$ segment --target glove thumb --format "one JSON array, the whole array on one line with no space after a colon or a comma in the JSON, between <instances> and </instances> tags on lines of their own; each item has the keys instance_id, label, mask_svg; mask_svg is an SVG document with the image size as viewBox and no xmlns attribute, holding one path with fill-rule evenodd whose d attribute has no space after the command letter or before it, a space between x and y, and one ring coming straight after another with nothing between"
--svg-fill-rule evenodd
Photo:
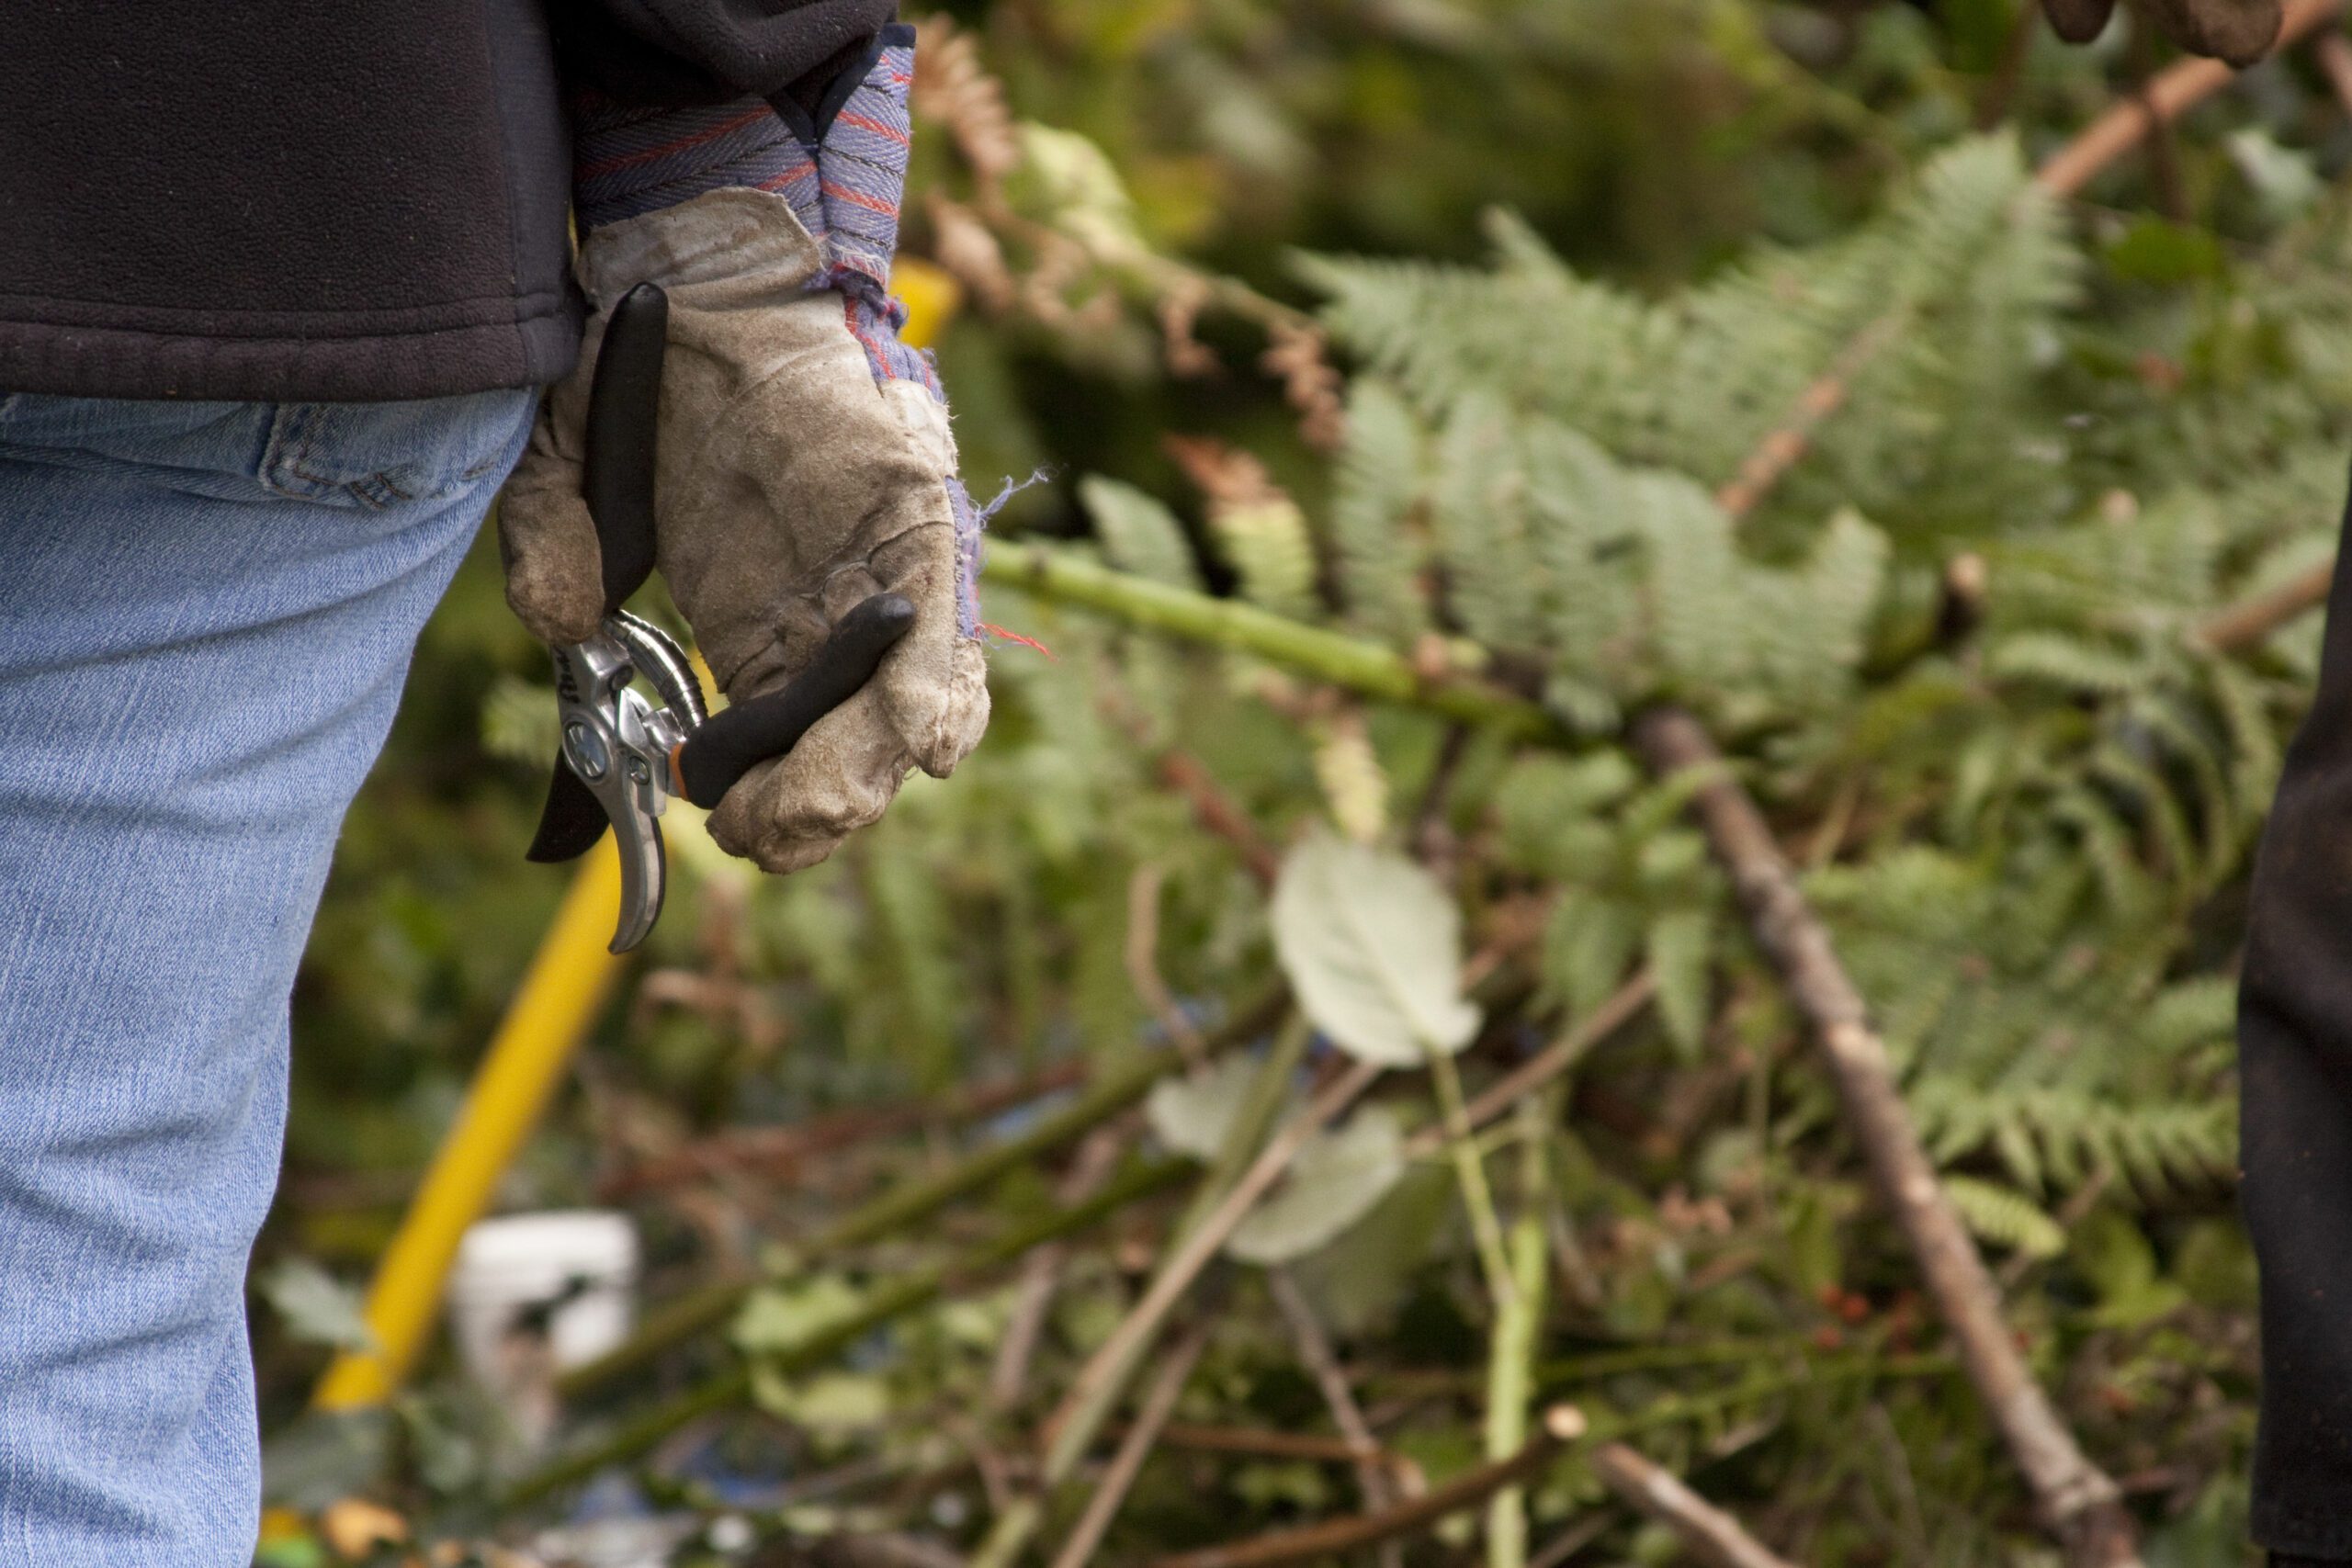
<instances>
[{"instance_id":1,"label":"glove thumb","mask_svg":"<svg viewBox=\"0 0 2352 1568\"><path fill-rule=\"evenodd\" d=\"M583 641L600 630L605 599L598 537L582 495L582 453L559 431L551 396L544 402L526 449L503 491L498 510L498 531L509 606L534 635L550 645Z\"/></svg>"}]
</instances>

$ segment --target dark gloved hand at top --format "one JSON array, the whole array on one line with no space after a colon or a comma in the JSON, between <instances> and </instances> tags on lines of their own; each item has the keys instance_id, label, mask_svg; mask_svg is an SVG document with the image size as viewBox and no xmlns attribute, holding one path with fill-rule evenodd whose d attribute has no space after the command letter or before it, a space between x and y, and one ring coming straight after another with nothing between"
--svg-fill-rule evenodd
<instances>
[{"instance_id":1,"label":"dark gloved hand at top","mask_svg":"<svg viewBox=\"0 0 2352 1568\"><path fill-rule=\"evenodd\" d=\"M2180 49L2244 67L2260 60L2275 43L2282 24L2281 0L2142 0L2141 9ZM2085 42L2098 36L2109 22L2118 0L2042 0L2055 31L2068 42Z\"/></svg>"}]
</instances>

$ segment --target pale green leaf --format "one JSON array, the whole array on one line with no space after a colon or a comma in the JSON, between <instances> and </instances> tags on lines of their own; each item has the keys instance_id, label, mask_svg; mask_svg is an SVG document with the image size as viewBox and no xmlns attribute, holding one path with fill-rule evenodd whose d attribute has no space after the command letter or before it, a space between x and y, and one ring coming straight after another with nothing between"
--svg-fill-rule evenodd
<instances>
[{"instance_id":1,"label":"pale green leaf","mask_svg":"<svg viewBox=\"0 0 2352 1568\"><path fill-rule=\"evenodd\" d=\"M733 1325L732 1337L739 1348L750 1355L791 1350L855 1314L862 1303L857 1291L839 1275L822 1274L789 1284L761 1288L747 1298Z\"/></svg>"},{"instance_id":2,"label":"pale green leaf","mask_svg":"<svg viewBox=\"0 0 2352 1568\"><path fill-rule=\"evenodd\" d=\"M1401 855L1317 833L1305 840L1286 858L1272 898L1272 924L1278 957L1308 1018L1345 1051L1361 1060L1396 1067L1420 1065L1429 1051L1457 1052L1469 1043L1480 1021L1479 1010L1461 994L1460 914L1429 873Z\"/></svg>"},{"instance_id":3,"label":"pale green leaf","mask_svg":"<svg viewBox=\"0 0 2352 1568\"><path fill-rule=\"evenodd\" d=\"M1283 1183L1242 1221L1227 1242L1227 1252L1244 1261L1264 1265L1285 1263L1321 1248L1370 1212L1401 1178L1406 1168L1401 1134L1392 1115L1377 1107L1362 1110L1342 1127L1317 1134L1300 1149Z\"/></svg>"},{"instance_id":4,"label":"pale green leaf","mask_svg":"<svg viewBox=\"0 0 2352 1568\"><path fill-rule=\"evenodd\" d=\"M1207 1162L1218 1156L1234 1123L1248 1104L1261 1065L1244 1053L1227 1054L1194 1075L1165 1079L1155 1085L1146 1102L1147 1118L1155 1134L1172 1151Z\"/></svg>"},{"instance_id":5,"label":"pale green leaf","mask_svg":"<svg viewBox=\"0 0 2352 1568\"><path fill-rule=\"evenodd\" d=\"M255 1286L283 1321L289 1337L298 1341L345 1349L368 1350L376 1348L376 1338L366 1319L363 1300L358 1289L336 1279L313 1260L296 1258L283 1260L260 1276Z\"/></svg>"}]
</instances>

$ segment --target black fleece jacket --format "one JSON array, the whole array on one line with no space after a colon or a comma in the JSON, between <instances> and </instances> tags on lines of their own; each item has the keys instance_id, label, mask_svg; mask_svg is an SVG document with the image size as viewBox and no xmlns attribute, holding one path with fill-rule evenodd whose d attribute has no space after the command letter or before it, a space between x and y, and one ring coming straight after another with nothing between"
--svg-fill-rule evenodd
<instances>
[{"instance_id":1,"label":"black fleece jacket","mask_svg":"<svg viewBox=\"0 0 2352 1568\"><path fill-rule=\"evenodd\" d=\"M628 103L684 105L745 97L804 101L891 19L893 0L216 0L162 6L152 0L20 0L0 29L0 392L280 400L400 400L546 382L571 367L582 318L569 273L570 149L564 106L582 88Z\"/></svg>"}]
</instances>

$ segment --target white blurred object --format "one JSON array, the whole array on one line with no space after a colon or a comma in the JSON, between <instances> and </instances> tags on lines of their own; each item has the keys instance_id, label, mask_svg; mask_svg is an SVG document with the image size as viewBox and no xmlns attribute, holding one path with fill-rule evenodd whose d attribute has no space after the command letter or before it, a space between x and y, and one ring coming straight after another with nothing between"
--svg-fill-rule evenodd
<instances>
[{"instance_id":1,"label":"white blurred object","mask_svg":"<svg viewBox=\"0 0 2352 1568\"><path fill-rule=\"evenodd\" d=\"M511 1215L478 1222L462 1237L447 1290L450 1317L461 1362L473 1378L499 1396L527 1442L536 1441L553 1424L554 1373L595 1359L624 1342L631 1326L639 1250L632 1224L620 1213L582 1210Z\"/></svg>"}]
</instances>

